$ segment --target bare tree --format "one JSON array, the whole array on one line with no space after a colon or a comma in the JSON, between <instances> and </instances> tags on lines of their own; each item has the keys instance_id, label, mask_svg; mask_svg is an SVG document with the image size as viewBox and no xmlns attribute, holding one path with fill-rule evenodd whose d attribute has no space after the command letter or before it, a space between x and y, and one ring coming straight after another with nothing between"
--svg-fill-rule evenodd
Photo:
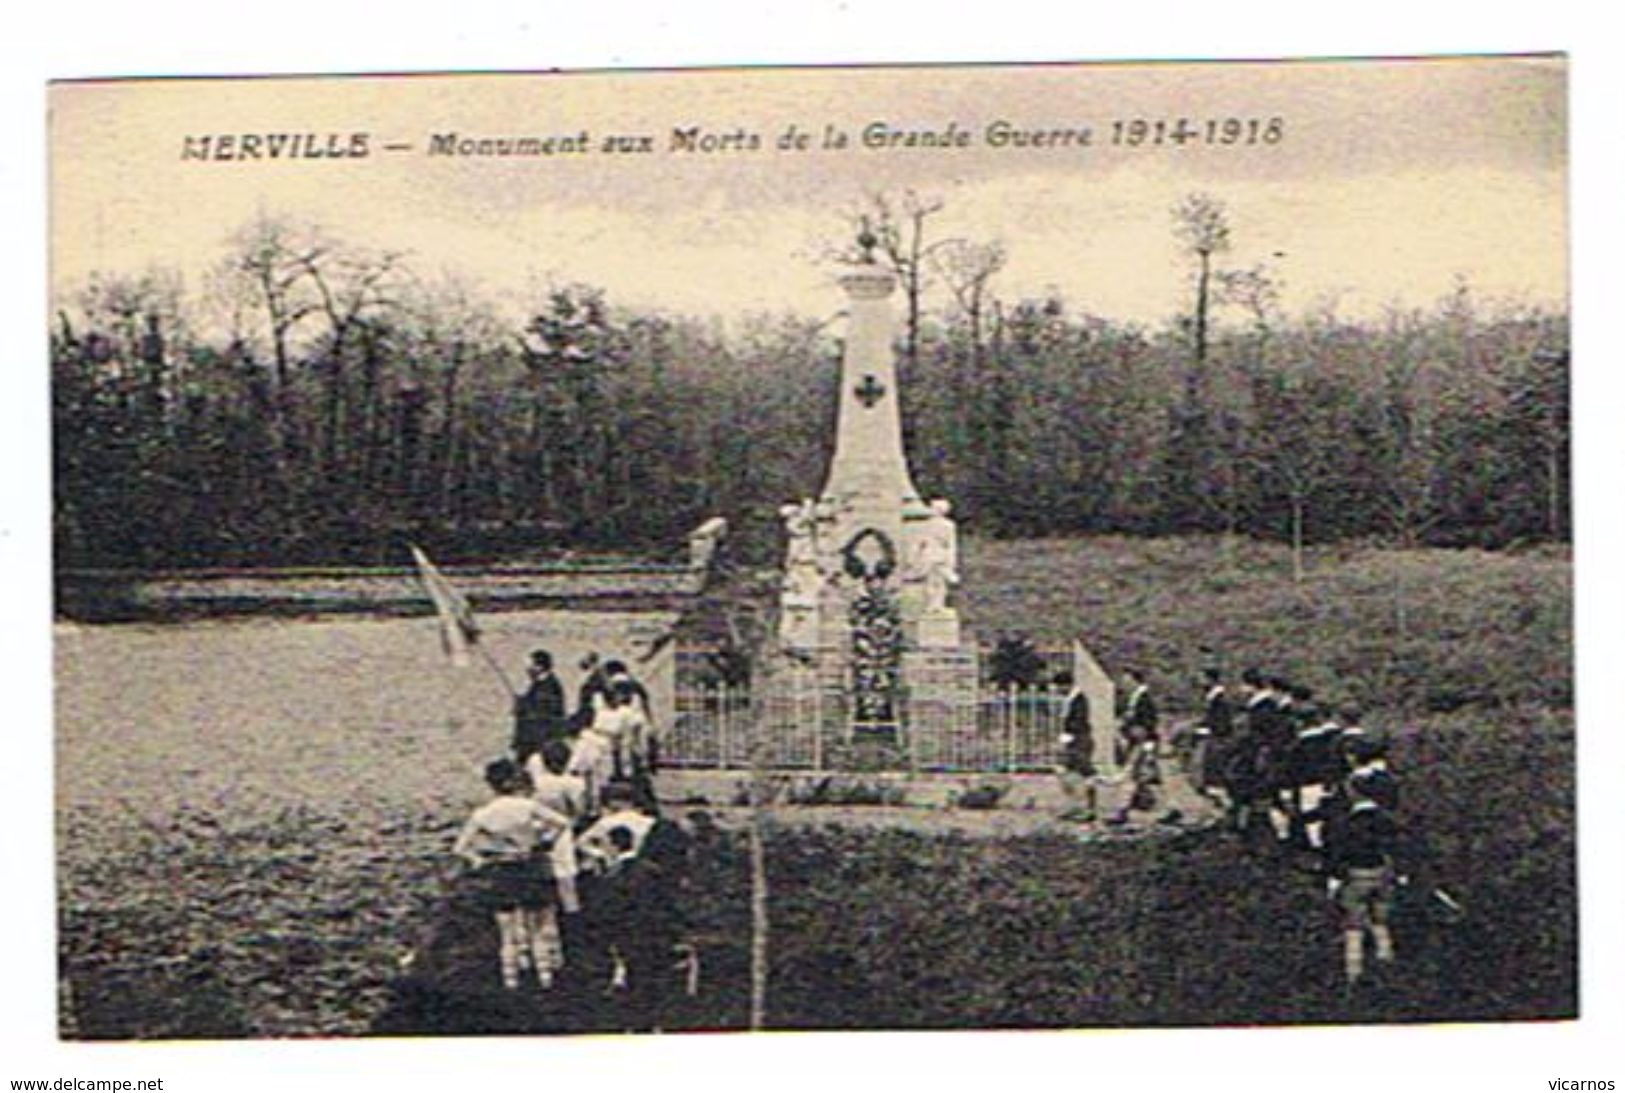
<instances>
[{"instance_id":1,"label":"bare tree","mask_svg":"<svg viewBox=\"0 0 1625 1093\"><path fill-rule=\"evenodd\" d=\"M1230 244L1230 230L1227 211L1221 202L1204 192L1187 195L1172 211L1176 237L1198 264L1192 329L1194 369L1199 372L1207 359L1210 300L1214 274L1213 257L1228 251Z\"/></svg>"},{"instance_id":2,"label":"bare tree","mask_svg":"<svg viewBox=\"0 0 1625 1093\"><path fill-rule=\"evenodd\" d=\"M957 239L948 241L933 254L935 265L952 293L955 303L966 319L971 340L973 367L979 370L982 363L983 325L990 304L989 283L1005 266L1008 254L1000 242L981 244Z\"/></svg>"},{"instance_id":3,"label":"bare tree","mask_svg":"<svg viewBox=\"0 0 1625 1093\"><path fill-rule=\"evenodd\" d=\"M1343 393L1336 383L1307 364L1294 370L1295 375L1272 372L1254 374L1251 387L1259 445L1249 456L1255 467L1281 492L1288 509L1294 583L1301 583L1304 575L1303 555L1310 504L1333 478L1344 430L1337 417Z\"/></svg>"},{"instance_id":4,"label":"bare tree","mask_svg":"<svg viewBox=\"0 0 1625 1093\"><path fill-rule=\"evenodd\" d=\"M176 377L173 366L182 356L173 351L190 340L181 274L171 269L150 268L139 274L93 274L85 288L76 295L77 309L84 329L111 339L105 347L107 368L117 371L127 393L137 395L140 410L156 423L174 400ZM60 317L71 337L72 324L64 313Z\"/></svg>"},{"instance_id":5,"label":"bare tree","mask_svg":"<svg viewBox=\"0 0 1625 1093\"><path fill-rule=\"evenodd\" d=\"M1009 516L1013 499L1006 488L1013 455L1008 439L1012 415L1012 386L1000 368L986 368L988 339L983 331L991 312L996 334L1002 324L1002 311L991 295L990 284L1007 260L1005 248L997 242L982 244L954 239L932 255L939 275L949 289L966 331L969 352L953 354L953 379L949 390L955 404L949 409L950 447L960 455L960 491L974 509L994 512L1001 522Z\"/></svg>"},{"instance_id":6,"label":"bare tree","mask_svg":"<svg viewBox=\"0 0 1625 1093\"><path fill-rule=\"evenodd\" d=\"M1387 465L1381 478L1385 487L1380 498L1395 544L1404 551L1417 548L1436 514L1433 503L1433 423L1430 409L1437 395L1427 390L1427 364L1406 346L1390 355L1382 372L1382 431ZM1395 628L1400 638L1408 635L1410 614L1404 566L1394 568Z\"/></svg>"},{"instance_id":7,"label":"bare tree","mask_svg":"<svg viewBox=\"0 0 1625 1093\"><path fill-rule=\"evenodd\" d=\"M277 392L284 397L289 390L294 355L293 338L306 319L320 311L322 305L319 293L308 277L311 268L325 261L335 246L319 229L283 218L262 215L232 236L231 249L216 272L217 283L234 320L247 321L249 312L263 312L264 328L270 346Z\"/></svg>"},{"instance_id":8,"label":"bare tree","mask_svg":"<svg viewBox=\"0 0 1625 1093\"><path fill-rule=\"evenodd\" d=\"M927 221L945 207L941 198L927 198L908 188L896 199L880 193L872 194L864 210L849 219L866 226L874 234L879 249L903 287L906 311L905 358L909 378L915 374L918 366L923 295L929 283L929 265L932 254L944 246L948 240L928 241Z\"/></svg>"},{"instance_id":9,"label":"bare tree","mask_svg":"<svg viewBox=\"0 0 1625 1093\"><path fill-rule=\"evenodd\" d=\"M1219 270L1213 272L1213 304L1231 304L1242 308L1250 317L1254 341L1252 352L1255 359L1262 360L1271 333L1280 320L1280 280L1277 274L1264 264L1256 264L1248 268Z\"/></svg>"},{"instance_id":10,"label":"bare tree","mask_svg":"<svg viewBox=\"0 0 1625 1093\"><path fill-rule=\"evenodd\" d=\"M460 490L459 468L471 453L463 394L465 370L501 344L505 331L490 308L463 279L448 275L432 283L413 281L403 299L403 311L410 321L412 345L421 359L420 366L434 375L429 379L438 389L438 430L435 455L435 499L443 520L457 519ZM363 406L378 407L377 376L370 367L364 378L368 386ZM376 422L369 421L369 436L376 428Z\"/></svg>"},{"instance_id":11,"label":"bare tree","mask_svg":"<svg viewBox=\"0 0 1625 1093\"><path fill-rule=\"evenodd\" d=\"M375 337L371 337L373 320L398 307L401 284L401 255L394 252L369 253L358 249L339 250L335 247L321 254L313 249L296 254L291 261L303 268L318 302L319 312L327 321L320 361L325 383L324 461L330 476L338 476L345 467L345 436L369 435L378 415L380 357ZM362 362L363 376L361 407L351 410L348 416L362 420L363 429L346 428L346 354L355 339L364 339Z\"/></svg>"}]
</instances>

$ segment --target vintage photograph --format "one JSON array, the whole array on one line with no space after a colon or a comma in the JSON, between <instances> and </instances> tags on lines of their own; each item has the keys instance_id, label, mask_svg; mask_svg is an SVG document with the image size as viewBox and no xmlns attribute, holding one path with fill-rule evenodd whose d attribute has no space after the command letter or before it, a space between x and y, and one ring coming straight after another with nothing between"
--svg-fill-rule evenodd
<instances>
[{"instance_id":1,"label":"vintage photograph","mask_svg":"<svg viewBox=\"0 0 1625 1093\"><path fill-rule=\"evenodd\" d=\"M1559 54L1386 59L79 80L48 91L58 1036L71 1041L743 1031L1162 1027L1552 1021L1579 1017L1571 478L1567 64Z\"/></svg>"}]
</instances>

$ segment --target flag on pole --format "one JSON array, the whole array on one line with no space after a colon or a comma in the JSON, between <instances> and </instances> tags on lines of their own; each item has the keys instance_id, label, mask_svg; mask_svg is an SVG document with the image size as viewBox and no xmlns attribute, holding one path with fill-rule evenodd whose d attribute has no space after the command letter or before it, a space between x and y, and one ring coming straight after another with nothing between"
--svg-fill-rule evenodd
<instances>
[{"instance_id":1,"label":"flag on pole","mask_svg":"<svg viewBox=\"0 0 1625 1093\"><path fill-rule=\"evenodd\" d=\"M479 629L471 609L466 600L416 545L410 547L421 580L434 605L438 617L443 648L454 667L463 667L469 663L468 650L478 641Z\"/></svg>"}]
</instances>

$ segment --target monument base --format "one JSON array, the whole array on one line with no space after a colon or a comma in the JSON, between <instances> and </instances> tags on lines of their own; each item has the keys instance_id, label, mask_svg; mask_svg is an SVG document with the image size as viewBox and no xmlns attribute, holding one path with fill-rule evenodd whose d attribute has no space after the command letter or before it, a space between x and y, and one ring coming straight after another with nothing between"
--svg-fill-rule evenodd
<instances>
[{"instance_id":1,"label":"monument base","mask_svg":"<svg viewBox=\"0 0 1625 1093\"><path fill-rule=\"evenodd\" d=\"M916 646L924 650L957 650L961 644L961 628L957 612L951 609L919 615L914 625L915 632L914 637Z\"/></svg>"},{"instance_id":2,"label":"monument base","mask_svg":"<svg viewBox=\"0 0 1625 1093\"><path fill-rule=\"evenodd\" d=\"M902 653L893 719L860 720L851 700L852 679L845 646L821 646L786 657L771 674L762 709L767 737L761 758L768 766L830 770L929 770L976 769L988 760L986 734L979 732L982 698L979 688L979 652L966 633L962 644L954 648L909 648Z\"/></svg>"},{"instance_id":3,"label":"monument base","mask_svg":"<svg viewBox=\"0 0 1625 1093\"><path fill-rule=\"evenodd\" d=\"M910 763L915 769L948 768L961 765L965 750L976 741L980 706L978 654L975 645L967 643L951 648L918 648L904 653L902 660L902 682L906 697L906 734Z\"/></svg>"}]
</instances>

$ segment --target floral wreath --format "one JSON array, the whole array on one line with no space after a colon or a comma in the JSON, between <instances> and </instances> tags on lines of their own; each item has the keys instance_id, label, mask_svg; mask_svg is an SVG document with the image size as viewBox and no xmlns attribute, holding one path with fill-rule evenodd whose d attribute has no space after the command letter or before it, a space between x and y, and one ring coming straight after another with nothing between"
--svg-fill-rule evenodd
<instances>
[{"instance_id":1,"label":"floral wreath","mask_svg":"<svg viewBox=\"0 0 1625 1093\"><path fill-rule=\"evenodd\" d=\"M883 580L895 571L897 560L896 549L888 537L876 528L866 528L852 537L841 551L846 573L853 578ZM864 543L871 540L878 545L880 553L872 567L866 563L860 552Z\"/></svg>"}]
</instances>

